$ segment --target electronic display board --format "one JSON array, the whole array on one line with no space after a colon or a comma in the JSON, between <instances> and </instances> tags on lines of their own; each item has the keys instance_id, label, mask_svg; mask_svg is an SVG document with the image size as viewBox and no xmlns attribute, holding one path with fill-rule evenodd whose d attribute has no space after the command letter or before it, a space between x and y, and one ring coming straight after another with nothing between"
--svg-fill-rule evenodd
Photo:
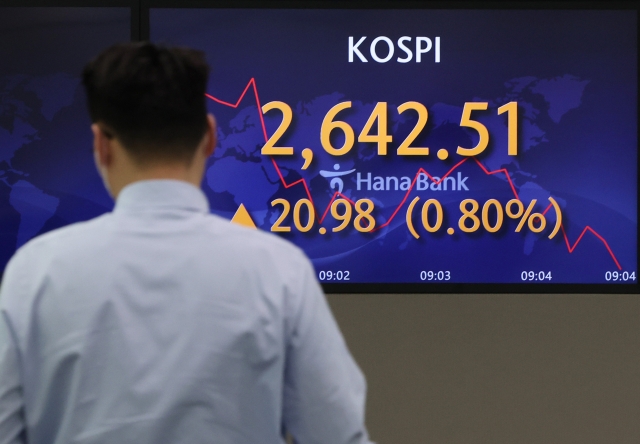
<instances>
[{"instance_id":1,"label":"electronic display board","mask_svg":"<svg viewBox=\"0 0 640 444\"><path fill-rule=\"evenodd\" d=\"M84 65L107 46L131 39L131 8L119 5L106 7L102 6L66 7L62 6L22 6L0 7L0 275L14 251L35 236L56 228L97 216L112 209L113 203L96 172L92 152L92 135L80 75ZM84 5L100 4L94 1Z\"/></svg>"},{"instance_id":2,"label":"electronic display board","mask_svg":"<svg viewBox=\"0 0 640 444\"><path fill-rule=\"evenodd\" d=\"M638 193L637 10L226 9L222 8L150 8L149 23L151 41L198 48L206 52L213 69L207 97L218 124L218 146L207 168L203 186L214 213L287 238L302 248L313 261L318 277L331 290L427 291L431 288L447 291L540 291L588 288L616 292L637 291Z\"/></svg>"}]
</instances>

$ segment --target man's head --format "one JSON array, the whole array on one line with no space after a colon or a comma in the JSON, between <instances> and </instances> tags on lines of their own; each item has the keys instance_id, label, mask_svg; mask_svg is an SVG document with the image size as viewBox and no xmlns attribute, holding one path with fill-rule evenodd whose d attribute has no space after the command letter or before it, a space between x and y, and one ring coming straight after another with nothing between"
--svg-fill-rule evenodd
<instances>
[{"instance_id":1,"label":"man's head","mask_svg":"<svg viewBox=\"0 0 640 444\"><path fill-rule=\"evenodd\" d=\"M83 82L86 90L89 110L93 123L94 151L98 168L112 194L117 195L121 188L132 181L148 178L175 178L200 182L205 159L211 152L215 143L215 129L213 119L206 111L205 96L209 68L202 52L183 48L167 48L146 42L121 44L110 47L88 63L83 72ZM181 177L195 167L187 177Z\"/></svg>"}]
</instances>

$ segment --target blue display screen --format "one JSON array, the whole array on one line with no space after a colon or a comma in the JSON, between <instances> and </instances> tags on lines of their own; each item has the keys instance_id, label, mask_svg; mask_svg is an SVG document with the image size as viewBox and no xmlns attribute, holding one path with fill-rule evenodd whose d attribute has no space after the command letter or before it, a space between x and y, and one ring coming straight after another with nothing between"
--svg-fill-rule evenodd
<instances>
[{"instance_id":1,"label":"blue display screen","mask_svg":"<svg viewBox=\"0 0 640 444\"><path fill-rule=\"evenodd\" d=\"M209 107L218 122L218 146L206 170L204 185L213 212L277 234L299 245L313 261L320 281L358 284L395 283L494 284L637 284L637 192L638 188L637 11L471 10L328 10L152 9L150 15L151 40L204 50L213 69L208 89Z\"/></svg>"},{"instance_id":2,"label":"blue display screen","mask_svg":"<svg viewBox=\"0 0 640 444\"><path fill-rule=\"evenodd\" d=\"M90 124L80 80L80 74L85 64L107 46L130 39L131 14L129 8L72 7L2 7L0 11L0 274L17 248L37 235L68 224L89 219L112 209L113 204L96 172L93 160Z\"/></svg>"}]
</instances>

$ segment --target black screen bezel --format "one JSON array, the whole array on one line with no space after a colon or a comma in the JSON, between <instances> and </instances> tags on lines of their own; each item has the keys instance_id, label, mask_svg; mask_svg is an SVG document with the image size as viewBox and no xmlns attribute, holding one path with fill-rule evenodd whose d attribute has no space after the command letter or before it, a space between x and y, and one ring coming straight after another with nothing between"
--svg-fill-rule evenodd
<instances>
[{"instance_id":1,"label":"black screen bezel","mask_svg":"<svg viewBox=\"0 0 640 444\"><path fill-rule=\"evenodd\" d=\"M130 8L130 40L141 40L141 2L138 0L49 0L3 0L0 10L4 7L49 7L53 8L58 7L83 7L92 8L90 7L126 8Z\"/></svg>"}]
</instances>

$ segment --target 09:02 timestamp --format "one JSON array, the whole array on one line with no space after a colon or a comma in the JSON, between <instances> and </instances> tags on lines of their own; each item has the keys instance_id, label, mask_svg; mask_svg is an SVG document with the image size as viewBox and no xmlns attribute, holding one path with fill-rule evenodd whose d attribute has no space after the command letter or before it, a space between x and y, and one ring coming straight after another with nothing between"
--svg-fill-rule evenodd
<instances>
[{"instance_id":1,"label":"09:02 timestamp","mask_svg":"<svg viewBox=\"0 0 640 444\"><path fill-rule=\"evenodd\" d=\"M318 274L318 279L321 281L350 281L350 271L346 270L333 271L329 271L321 270Z\"/></svg>"}]
</instances>

